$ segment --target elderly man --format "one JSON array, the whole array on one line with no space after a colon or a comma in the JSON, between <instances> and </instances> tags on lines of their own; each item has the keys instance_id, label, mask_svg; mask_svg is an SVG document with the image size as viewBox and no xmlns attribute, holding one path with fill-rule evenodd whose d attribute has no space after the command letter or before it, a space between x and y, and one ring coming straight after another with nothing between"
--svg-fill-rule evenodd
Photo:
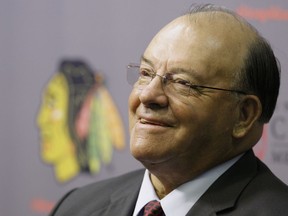
<instances>
[{"instance_id":1,"label":"elderly man","mask_svg":"<svg viewBox=\"0 0 288 216\"><path fill-rule=\"evenodd\" d=\"M202 216L211 215L266 215L275 216L288 215L288 187L272 174L270 170L254 156L252 148L261 137L263 126L272 116L278 96L280 77L277 61L269 45L251 25L231 11L214 5L195 6L191 12L174 20L162 29L153 39L142 56L139 64L128 64L128 81L134 85L129 99L130 147L132 155L143 164L146 170L137 171L75 190L66 195L50 215L68 216L77 215L86 216L107 215L167 215L171 216L192 215Z\"/></svg>"}]
</instances>

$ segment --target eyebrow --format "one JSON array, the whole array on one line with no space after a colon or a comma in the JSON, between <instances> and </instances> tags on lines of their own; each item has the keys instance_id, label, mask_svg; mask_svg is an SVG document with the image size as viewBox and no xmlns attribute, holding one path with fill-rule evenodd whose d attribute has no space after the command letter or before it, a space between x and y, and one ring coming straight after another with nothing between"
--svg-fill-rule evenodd
<instances>
[{"instance_id":1,"label":"eyebrow","mask_svg":"<svg viewBox=\"0 0 288 216\"><path fill-rule=\"evenodd\" d=\"M172 71L175 73L180 73L187 74L197 81L197 82L203 80L203 76L202 78L197 71L192 69L188 70L180 67L174 67L176 68L172 68L171 72ZM143 55L142 55L140 59L141 62L144 62L148 64L154 68L154 64L153 62Z\"/></svg>"},{"instance_id":2,"label":"eyebrow","mask_svg":"<svg viewBox=\"0 0 288 216\"><path fill-rule=\"evenodd\" d=\"M143 55L142 55L140 59L140 62L144 62L150 64L148 65L154 66L153 62L147 58Z\"/></svg>"}]
</instances>

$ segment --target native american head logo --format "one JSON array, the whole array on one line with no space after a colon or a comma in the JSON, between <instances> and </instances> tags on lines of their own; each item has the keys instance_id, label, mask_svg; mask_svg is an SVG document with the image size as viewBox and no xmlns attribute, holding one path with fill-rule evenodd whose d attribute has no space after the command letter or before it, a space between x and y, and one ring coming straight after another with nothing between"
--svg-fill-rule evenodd
<instances>
[{"instance_id":1,"label":"native american head logo","mask_svg":"<svg viewBox=\"0 0 288 216\"><path fill-rule=\"evenodd\" d=\"M93 71L85 62L78 60L66 60L60 63L58 72L50 79L43 92L42 102L37 119L37 123L40 132L41 146L41 156L44 162L54 166L56 179L60 182L66 182L82 172L93 174L100 172L101 164L110 164L114 148L121 150L125 147L125 133L123 124L121 118L109 92L105 87L103 77Z\"/></svg>"}]
</instances>

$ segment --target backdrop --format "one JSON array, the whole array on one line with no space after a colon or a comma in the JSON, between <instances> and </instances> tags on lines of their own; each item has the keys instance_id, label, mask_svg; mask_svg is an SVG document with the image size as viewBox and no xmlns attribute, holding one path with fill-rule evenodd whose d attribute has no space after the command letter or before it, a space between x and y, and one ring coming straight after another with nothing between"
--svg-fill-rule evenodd
<instances>
[{"instance_id":1,"label":"backdrop","mask_svg":"<svg viewBox=\"0 0 288 216\"><path fill-rule=\"evenodd\" d=\"M174 18L186 12L192 3L208 3L208 1L172 0L123 0L119 1L105 0L0 0L0 9L0 114L0 216L38 216L47 215L54 204L62 195L71 189L85 184L121 174L142 166L130 156L128 145L128 129L127 102L130 88L126 81L125 68L128 63L137 61L150 40L159 29ZM103 165L98 173L92 175L86 174L80 174L70 180L61 183L56 179L53 166L43 162L40 152L39 130L36 123L41 103L43 90L53 75L58 71L59 61L65 58L82 58L94 69L102 73L105 78L105 85L116 107L123 122L127 146L122 149L113 151L111 163ZM275 115L265 129L263 136L256 150L260 158L265 161L275 174L288 183L288 70L288 2L284 0L237 0L233 1L221 0L209 1L235 10L256 27L270 42L282 66L282 85Z\"/></svg>"}]
</instances>

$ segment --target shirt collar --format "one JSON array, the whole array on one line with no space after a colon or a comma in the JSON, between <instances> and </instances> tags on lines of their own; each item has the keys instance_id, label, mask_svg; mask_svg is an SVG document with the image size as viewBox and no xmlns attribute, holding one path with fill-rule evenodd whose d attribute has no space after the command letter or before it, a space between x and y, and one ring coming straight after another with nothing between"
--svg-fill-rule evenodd
<instances>
[{"instance_id":1,"label":"shirt collar","mask_svg":"<svg viewBox=\"0 0 288 216\"><path fill-rule=\"evenodd\" d=\"M166 215L167 216L182 215L186 215L193 206L197 201L212 184L218 178L236 162L243 155L240 155L226 162L211 169L203 174L192 180L188 182L183 184L171 192L162 199L160 200L155 192L149 176L150 174L148 170L146 170L144 176L138 197L134 211L133 216L137 216L142 209L148 202L152 200L156 200L160 201L162 207Z\"/></svg>"}]
</instances>

